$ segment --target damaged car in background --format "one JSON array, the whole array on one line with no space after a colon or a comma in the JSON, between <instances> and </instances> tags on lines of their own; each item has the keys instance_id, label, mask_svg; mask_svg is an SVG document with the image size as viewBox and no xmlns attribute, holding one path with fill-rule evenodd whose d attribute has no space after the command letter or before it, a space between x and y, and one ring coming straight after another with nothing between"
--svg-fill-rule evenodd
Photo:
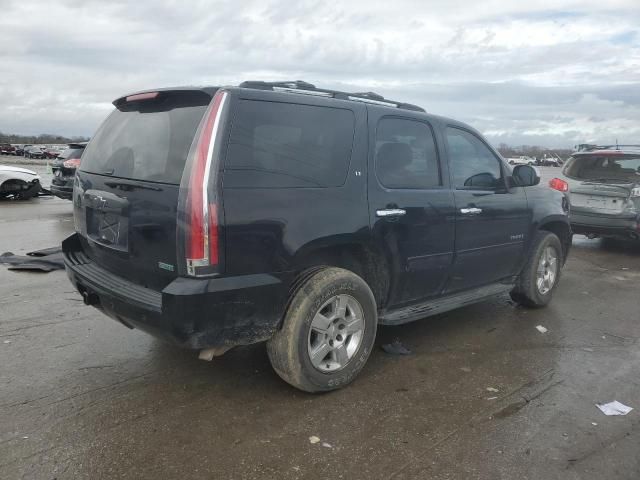
<instances>
[{"instance_id":1,"label":"damaged car in background","mask_svg":"<svg viewBox=\"0 0 640 480\"><path fill-rule=\"evenodd\" d=\"M36 172L26 169L12 166L0 165L0 199L6 199L4 198L26 200L32 198L38 195L41 190L40 177Z\"/></svg>"},{"instance_id":2,"label":"damaged car in background","mask_svg":"<svg viewBox=\"0 0 640 480\"><path fill-rule=\"evenodd\" d=\"M59 198L71 200L73 192L73 183L77 168L79 167L82 154L87 144L85 141L84 143L76 143L68 144L68 148L61 152L56 160L52 163L51 167L53 175L50 188L51 193Z\"/></svg>"},{"instance_id":3,"label":"damaged car in background","mask_svg":"<svg viewBox=\"0 0 640 480\"><path fill-rule=\"evenodd\" d=\"M571 225L574 233L586 235L590 238L603 237L619 237L636 240L640 240L640 145L618 145L614 146L590 146L573 154L566 164L560 177L550 180L551 187L569 194L571 206Z\"/></svg>"}]
</instances>

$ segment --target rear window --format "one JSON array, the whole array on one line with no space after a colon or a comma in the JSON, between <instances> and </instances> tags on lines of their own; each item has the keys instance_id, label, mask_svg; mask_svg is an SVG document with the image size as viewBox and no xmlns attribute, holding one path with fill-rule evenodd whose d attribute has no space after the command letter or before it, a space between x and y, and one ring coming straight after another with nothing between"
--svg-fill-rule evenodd
<instances>
[{"instance_id":1,"label":"rear window","mask_svg":"<svg viewBox=\"0 0 640 480\"><path fill-rule=\"evenodd\" d=\"M178 184L180 183L187 155L197 128L210 100L208 95L183 93L179 95L161 94L158 99L126 103L114 111L103 124L85 149L82 159L81 170L87 172L145 181Z\"/></svg>"},{"instance_id":2,"label":"rear window","mask_svg":"<svg viewBox=\"0 0 640 480\"><path fill-rule=\"evenodd\" d=\"M640 181L640 156L604 155L579 155L570 158L564 171L565 176L575 179L603 182L636 182Z\"/></svg>"},{"instance_id":3,"label":"rear window","mask_svg":"<svg viewBox=\"0 0 640 480\"><path fill-rule=\"evenodd\" d=\"M349 166L354 134L354 115L350 110L293 104L246 100L241 100L233 121L225 167L224 187L260 188L336 187L344 184Z\"/></svg>"},{"instance_id":4,"label":"rear window","mask_svg":"<svg viewBox=\"0 0 640 480\"><path fill-rule=\"evenodd\" d=\"M63 150L58 157L60 159L66 160L71 159L76 159L81 157L84 150L84 148L68 148L64 150Z\"/></svg>"}]
</instances>

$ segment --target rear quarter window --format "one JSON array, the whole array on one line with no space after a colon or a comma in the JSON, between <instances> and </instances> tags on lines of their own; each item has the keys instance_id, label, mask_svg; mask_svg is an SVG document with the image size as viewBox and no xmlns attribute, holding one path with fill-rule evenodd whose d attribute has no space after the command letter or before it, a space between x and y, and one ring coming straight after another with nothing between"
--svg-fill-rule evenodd
<instances>
[{"instance_id":1,"label":"rear quarter window","mask_svg":"<svg viewBox=\"0 0 640 480\"><path fill-rule=\"evenodd\" d=\"M348 171L353 143L355 118L350 110L336 108L250 100L240 100L233 120L225 166L224 180L225 188L279 188L334 187L343 185Z\"/></svg>"}]
</instances>

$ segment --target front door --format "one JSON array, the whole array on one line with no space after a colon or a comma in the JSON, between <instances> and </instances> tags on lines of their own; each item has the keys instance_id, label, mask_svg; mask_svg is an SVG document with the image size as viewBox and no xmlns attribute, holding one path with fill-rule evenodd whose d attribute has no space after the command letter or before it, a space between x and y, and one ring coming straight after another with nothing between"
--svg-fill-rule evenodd
<instances>
[{"instance_id":1,"label":"front door","mask_svg":"<svg viewBox=\"0 0 640 480\"><path fill-rule=\"evenodd\" d=\"M455 127L447 127L445 132L452 186L455 198L456 216L455 258L451 277L446 289L450 293L496 282L517 275L526 242L531 218L523 187L506 188L506 166L479 136L469 131Z\"/></svg>"},{"instance_id":2,"label":"front door","mask_svg":"<svg viewBox=\"0 0 640 480\"><path fill-rule=\"evenodd\" d=\"M368 179L370 215L371 223L377 243L385 248L391 273L389 298L386 307L405 305L440 293L450 273L453 257L455 215L453 195L447 184L441 168L440 155L436 146L432 126L425 120L405 117L376 115L376 108L369 108L370 133L370 154Z\"/></svg>"}]
</instances>

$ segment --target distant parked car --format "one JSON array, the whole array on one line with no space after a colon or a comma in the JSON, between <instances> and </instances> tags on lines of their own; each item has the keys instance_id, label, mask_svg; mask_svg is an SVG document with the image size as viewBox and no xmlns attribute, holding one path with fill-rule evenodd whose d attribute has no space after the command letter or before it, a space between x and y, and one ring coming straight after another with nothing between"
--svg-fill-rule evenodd
<instances>
[{"instance_id":1,"label":"distant parked car","mask_svg":"<svg viewBox=\"0 0 640 480\"><path fill-rule=\"evenodd\" d=\"M24 156L26 152L27 149L33 146L34 145L28 144L21 144L16 146L15 154L20 156Z\"/></svg>"},{"instance_id":2,"label":"distant parked car","mask_svg":"<svg viewBox=\"0 0 640 480\"><path fill-rule=\"evenodd\" d=\"M544 154L544 156L539 159L538 158L537 164L541 166L553 166L558 167L562 165L562 160L558 157L550 155Z\"/></svg>"},{"instance_id":3,"label":"distant parked car","mask_svg":"<svg viewBox=\"0 0 640 480\"><path fill-rule=\"evenodd\" d=\"M53 147L45 149L44 154L45 158L50 159L58 158L60 155L64 150L63 148L57 147Z\"/></svg>"},{"instance_id":4,"label":"distant parked car","mask_svg":"<svg viewBox=\"0 0 640 480\"><path fill-rule=\"evenodd\" d=\"M32 146L27 148L26 147L24 156L28 158L37 158L41 159L44 158L45 154L44 150L40 147L36 146Z\"/></svg>"},{"instance_id":5,"label":"distant parked car","mask_svg":"<svg viewBox=\"0 0 640 480\"><path fill-rule=\"evenodd\" d=\"M514 165L528 165L533 166L536 162L534 158L526 156L519 156L521 157L516 157L508 158L506 159L509 164L513 166Z\"/></svg>"},{"instance_id":6,"label":"distant parked car","mask_svg":"<svg viewBox=\"0 0 640 480\"><path fill-rule=\"evenodd\" d=\"M36 172L22 168L10 166L0 165L0 198L14 198L24 200L34 197L41 191L40 178Z\"/></svg>"},{"instance_id":7,"label":"distant parked car","mask_svg":"<svg viewBox=\"0 0 640 480\"><path fill-rule=\"evenodd\" d=\"M640 240L640 145L621 145L617 146L589 146L584 150L573 153L562 170L562 174L550 181L550 187L568 193L571 206L570 219L573 232L593 238L600 236L605 237L620 237Z\"/></svg>"},{"instance_id":8,"label":"distant parked car","mask_svg":"<svg viewBox=\"0 0 640 480\"><path fill-rule=\"evenodd\" d=\"M0 155L15 155L15 147L7 143L2 143L4 144L0 144Z\"/></svg>"},{"instance_id":9,"label":"distant parked car","mask_svg":"<svg viewBox=\"0 0 640 480\"><path fill-rule=\"evenodd\" d=\"M68 148L64 150L52 164L53 178L51 182L50 190L52 194L60 198L71 200L73 191L73 184L76 170L80 163L81 156L86 146L86 143L74 143L68 145Z\"/></svg>"}]
</instances>

